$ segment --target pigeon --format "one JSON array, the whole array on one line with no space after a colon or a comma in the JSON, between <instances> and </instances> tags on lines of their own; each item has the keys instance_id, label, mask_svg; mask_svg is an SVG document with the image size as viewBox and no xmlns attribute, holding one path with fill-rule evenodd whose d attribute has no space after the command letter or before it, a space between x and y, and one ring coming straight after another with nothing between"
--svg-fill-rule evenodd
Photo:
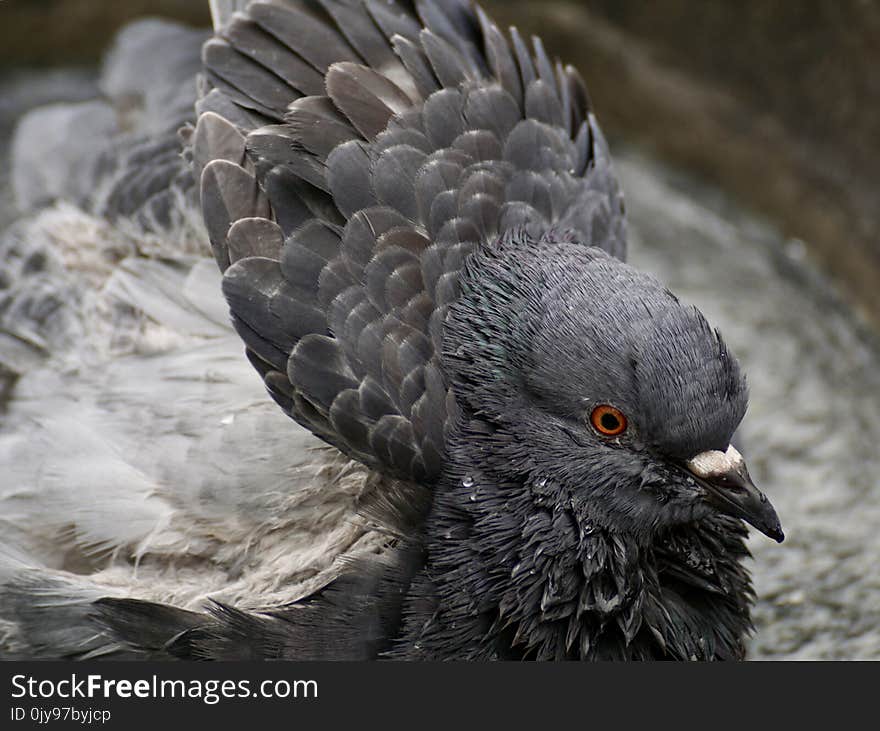
<instances>
[{"instance_id":1,"label":"pigeon","mask_svg":"<svg viewBox=\"0 0 880 731\"><path fill-rule=\"evenodd\" d=\"M151 469L178 470L178 478L143 490L149 502L174 482L166 501L193 502L202 532L183 531L193 546L154 539L178 513L144 514L138 561L174 551L182 572L189 557L244 544L242 524L255 525L247 540L289 540L298 532L317 545L329 528L317 517L343 484L354 519L333 540L351 549L329 568L312 569L310 585L288 600L268 558L246 606L209 596L207 606L183 606L172 591L159 602L104 578L42 568L9 546L0 609L21 654L71 658L507 660L700 660L744 658L754 597L746 561L746 523L779 542L784 538L778 515L751 478L733 438L749 404L745 376L716 328L652 277L627 265L624 201L583 81L573 68L551 60L539 39L503 32L470 0L213 0L214 34L202 46L194 121L180 132L195 194L176 173L155 180L197 196L213 261L134 256L108 277L117 301L210 340L200 348L164 351L157 364L177 372L209 361L225 384L205 396L221 415L224 395L242 405L225 418L233 439L197 438L198 462L177 455L180 434L154 434L168 451L144 450L160 467L125 461L109 482L144 479ZM166 404L149 362L115 362L93 387L105 389L137 372L139 393L125 392L118 429L134 404L170 412L162 428L187 429L186 404ZM96 544L130 545L101 524L90 526ZM244 558L223 564L221 583L253 570ZM242 366L258 376L275 405L262 403ZM219 354L234 337L244 344L246 360ZM216 314L221 289L235 333ZM126 187L126 211L143 188Z\"/></svg>"}]
</instances>

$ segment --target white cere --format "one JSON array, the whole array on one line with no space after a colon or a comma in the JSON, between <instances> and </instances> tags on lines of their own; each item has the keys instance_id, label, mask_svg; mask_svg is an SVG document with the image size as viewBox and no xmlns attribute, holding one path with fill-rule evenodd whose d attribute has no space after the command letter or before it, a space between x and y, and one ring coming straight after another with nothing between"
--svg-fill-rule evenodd
<instances>
[{"instance_id":1,"label":"white cere","mask_svg":"<svg viewBox=\"0 0 880 731\"><path fill-rule=\"evenodd\" d=\"M700 453L687 462L688 469L700 478L708 478L721 475L739 469L743 463L743 459L740 453L731 444L725 453L718 450L712 450Z\"/></svg>"}]
</instances>

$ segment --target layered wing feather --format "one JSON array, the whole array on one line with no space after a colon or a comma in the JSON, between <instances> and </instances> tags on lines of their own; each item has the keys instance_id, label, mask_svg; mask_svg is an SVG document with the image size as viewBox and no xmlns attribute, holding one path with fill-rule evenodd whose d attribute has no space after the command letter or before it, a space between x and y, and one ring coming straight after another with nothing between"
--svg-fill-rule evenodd
<instances>
[{"instance_id":1,"label":"layered wing feather","mask_svg":"<svg viewBox=\"0 0 880 731\"><path fill-rule=\"evenodd\" d=\"M622 200L599 128L591 114L583 83L573 69L551 61L537 38L530 48L514 29L509 40L481 11L465 1L273 0L234 5L221 13L215 38L205 45L200 117L193 138L193 162L200 179L203 211L235 324L270 393L289 415L341 451L375 469L409 481L429 483L442 471L445 427L456 411L439 357L447 308L458 296L461 267L475 247L490 243L507 230L524 227L538 234L552 227L572 230L579 240L623 258L625 241Z\"/></svg>"}]
</instances>

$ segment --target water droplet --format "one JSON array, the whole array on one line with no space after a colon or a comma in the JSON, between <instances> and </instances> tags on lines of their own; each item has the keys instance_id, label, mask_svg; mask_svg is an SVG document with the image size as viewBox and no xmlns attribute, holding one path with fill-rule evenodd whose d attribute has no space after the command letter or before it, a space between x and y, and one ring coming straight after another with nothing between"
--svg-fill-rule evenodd
<instances>
[{"instance_id":1,"label":"water droplet","mask_svg":"<svg viewBox=\"0 0 880 731\"><path fill-rule=\"evenodd\" d=\"M475 483L474 477L470 475L466 475L461 482L462 486L467 488L472 487Z\"/></svg>"},{"instance_id":2,"label":"water droplet","mask_svg":"<svg viewBox=\"0 0 880 731\"><path fill-rule=\"evenodd\" d=\"M547 484L548 480L545 478L540 478L536 484L538 488L544 488Z\"/></svg>"}]
</instances>

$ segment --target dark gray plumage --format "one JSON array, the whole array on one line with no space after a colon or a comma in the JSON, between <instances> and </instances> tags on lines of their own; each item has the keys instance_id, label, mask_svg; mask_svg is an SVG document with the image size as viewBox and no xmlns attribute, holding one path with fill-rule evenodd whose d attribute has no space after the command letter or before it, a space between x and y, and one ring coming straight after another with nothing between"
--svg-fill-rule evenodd
<instances>
[{"instance_id":1,"label":"dark gray plumage","mask_svg":"<svg viewBox=\"0 0 880 731\"><path fill-rule=\"evenodd\" d=\"M750 624L751 585L744 567L743 518L775 538L782 536L774 511L751 482L730 441L746 410L747 391L736 361L699 312L681 303L657 282L627 266L623 205L607 149L576 71L552 63L537 39L532 54L516 32L511 41L467 1L280 0L256 3L218 23L217 39L207 43L199 122L192 137L193 168L201 175L202 207L235 325L270 394L292 418L378 476L361 512L399 538L395 550L379 559L355 563L340 578L300 604L250 614L222 605L203 615L127 600L104 599L95 606L94 620L120 642L145 654L195 658L740 659ZM625 415L624 429L609 435L590 419L605 404ZM262 34L274 40L254 49Z\"/></svg>"}]
</instances>

